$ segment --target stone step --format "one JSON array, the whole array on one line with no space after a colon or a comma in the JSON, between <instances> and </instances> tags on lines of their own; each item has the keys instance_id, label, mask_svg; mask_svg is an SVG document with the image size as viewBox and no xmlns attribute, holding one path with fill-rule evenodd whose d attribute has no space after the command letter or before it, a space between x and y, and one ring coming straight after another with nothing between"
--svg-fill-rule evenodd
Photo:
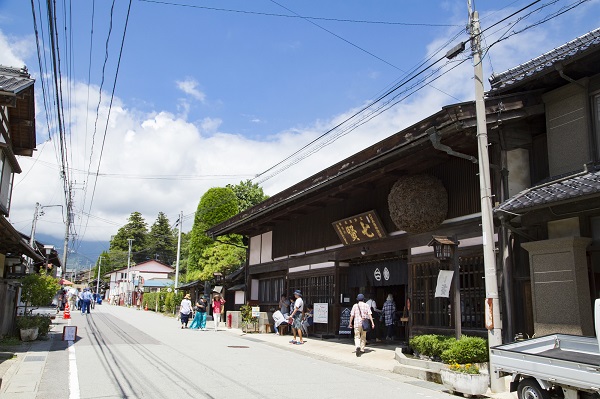
<instances>
[{"instance_id":1,"label":"stone step","mask_svg":"<svg viewBox=\"0 0 600 399\"><path fill-rule=\"evenodd\" d=\"M393 372L399 374L411 377L420 379L426 381L434 382L440 384L442 383L440 373L433 371L430 369L403 364L399 364L393 368Z\"/></svg>"},{"instance_id":2,"label":"stone step","mask_svg":"<svg viewBox=\"0 0 600 399\"><path fill-rule=\"evenodd\" d=\"M443 363L423 360L410 357L408 357L403 353L401 349L396 349L395 354L395 359L402 365L419 368L425 369L439 374L442 369L447 367Z\"/></svg>"}]
</instances>

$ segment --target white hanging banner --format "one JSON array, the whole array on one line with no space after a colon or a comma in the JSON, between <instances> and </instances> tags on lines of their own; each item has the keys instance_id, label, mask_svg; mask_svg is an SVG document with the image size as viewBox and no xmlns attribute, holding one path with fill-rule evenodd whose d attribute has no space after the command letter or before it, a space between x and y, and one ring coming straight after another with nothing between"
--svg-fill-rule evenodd
<instances>
[{"instance_id":1,"label":"white hanging banner","mask_svg":"<svg viewBox=\"0 0 600 399\"><path fill-rule=\"evenodd\" d=\"M439 272L436 289L435 293L435 297L442 297L449 298L451 285L454 271L448 270L440 270Z\"/></svg>"}]
</instances>

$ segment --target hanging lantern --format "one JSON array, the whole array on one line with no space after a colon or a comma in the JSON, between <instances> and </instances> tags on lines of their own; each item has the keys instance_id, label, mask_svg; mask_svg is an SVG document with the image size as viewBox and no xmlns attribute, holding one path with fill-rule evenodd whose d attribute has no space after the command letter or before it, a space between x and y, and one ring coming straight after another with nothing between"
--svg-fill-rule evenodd
<instances>
[{"instance_id":1,"label":"hanging lantern","mask_svg":"<svg viewBox=\"0 0 600 399\"><path fill-rule=\"evenodd\" d=\"M456 242L449 237L443 236L432 236L432 240L429 242L428 246L434 246L434 254L437 259L442 260L447 260L452 258L453 254L454 247L456 246Z\"/></svg>"}]
</instances>

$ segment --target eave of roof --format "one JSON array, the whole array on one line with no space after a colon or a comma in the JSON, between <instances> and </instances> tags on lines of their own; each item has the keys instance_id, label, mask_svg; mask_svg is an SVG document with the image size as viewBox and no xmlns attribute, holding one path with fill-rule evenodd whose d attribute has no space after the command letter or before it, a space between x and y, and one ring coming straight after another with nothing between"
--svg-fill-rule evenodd
<instances>
[{"instance_id":1,"label":"eave of roof","mask_svg":"<svg viewBox=\"0 0 600 399\"><path fill-rule=\"evenodd\" d=\"M34 84L35 80L31 78L26 68L14 68L0 65L0 94L5 95L11 95L13 96L24 90Z\"/></svg>"},{"instance_id":2,"label":"eave of roof","mask_svg":"<svg viewBox=\"0 0 600 399\"><path fill-rule=\"evenodd\" d=\"M36 146L35 113L34 86L35 80L31 78L26 68L19 69L4 66L0 66L0 103L8 107L8 126L9 130L2 133L11 151L10 155L27 156L32 156ZM20 173L19 169L16 173Z\"/></svg>"},{"instance_id":3,"label":"eave of roof","mask_svg":"<svg viewBox=\"0 0 600 399\"><path fill-rule=\"evenodd\" d=\"M475 129L475 106L473 101L444 106L440 111L385 139L314 175L271 197L267 200L207 230L208 234L214 237L234 232L238 234L241 227L249 225L275 209L283 208L294 201L330 187L338 186L343 179L351 179L361 174L366 168L378 165L386 159L391 159L404 151L413 149L420 145L425 146L431 146L428 135L426 131L432 127L444 132L444 137L459 136L467 126ZM508 95L486 100L486 113L488 113L488 123L492 123L498 116L500 108L504 118L511 112L519 113L528 106L524 96L518 95ZM526 113L519 114L519 117L531 116Z\"/></svg>"},{"instance_id":4,"label":"eave of roof","mask_svg":"<svg viewBox=\"0 0 600 399\"><path fill-rule=\"evenodd\" d=\"M37 262L43 261L44 257L35 251L23 237L21 233L17 231L11 223L2 216L0 216L0 250L2 254L12 253L18 255L24 254Z\"/></svg>"},{"instance_id":5,"label":"eave of roof","mask_svg":"<svg viewBox=\"0 0 600 399\"><path fill-rule=\"evenodd\" d=\"M552 206L568 201L576 199L585 199L600 195L600 167L595 167L590 170L586 169L582 172L571 174L525 190L502 203L495 208L495 213L502 212L513 214L519 212Z\"/></svg>"},{"instance_id":6,"label":"eave of roof","mask_svg":"<svg viewBox=\"0 0 600 399\"><path fill-rule=\"evenodd\" d=\"M566 65L600 49L600 27L522 64L503 72L490 77L491 90L488 94L513 88L526 82L536 79L545 74L557 71L555 65L560 63Z\"/></svg>"}]
</instances>

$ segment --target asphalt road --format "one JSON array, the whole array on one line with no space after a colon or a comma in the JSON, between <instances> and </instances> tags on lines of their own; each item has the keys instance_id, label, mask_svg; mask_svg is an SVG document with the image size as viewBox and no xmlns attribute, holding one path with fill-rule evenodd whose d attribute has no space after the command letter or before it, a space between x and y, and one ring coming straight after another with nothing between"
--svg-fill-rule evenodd
<instances>
[{"instance_id":1,"label":"asphalt road","mask_svg":"<svg viewBox=\"0 0 600 399\"><path fill-rule=\"evenodd\" d=\"M348 354L348 361L328 357L326 353L309 353L304 349L312 343L309 337L305 346L287 345L276 345L236 331L212 331L182 330L177 320L157 314L102 304L85 317L75 310L70 324L78 327L78 339L70 347L67 341L53 340L38 389L37 398L302 398L353 398L360 397L385 398L457 398L441 391L441 386L397 375L391 372L367 366L368 356L357 358L352 354L352 345L343 345Z\"/></svg>"}]
</instances>

